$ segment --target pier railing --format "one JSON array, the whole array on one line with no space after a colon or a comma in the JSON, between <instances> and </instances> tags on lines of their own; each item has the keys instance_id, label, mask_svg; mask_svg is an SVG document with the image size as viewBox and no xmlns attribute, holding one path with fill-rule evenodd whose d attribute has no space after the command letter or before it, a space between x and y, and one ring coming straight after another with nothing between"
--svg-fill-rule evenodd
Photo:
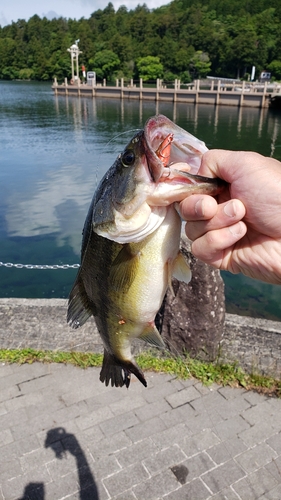
<instances>
[{"instance_id":1,"label":"pier railing","mask_svg":"<svg viewBox=\"0 0 281 500\"><path fill-rule=\"evenodd\" d=\"M192 83L184 84L177 80L173 82L168 82L158 79L155 86L150 86L144 85L141 79L137 82L131 80L117 79L114 85L108 85L104 79L102 83L95 84L94 80L83 83L79 80L72 84L65 78L64 82L60 84L55 80L52 87L54 91L55 95L101 97L112 98L165 101L207 104L219 104L241 106L264 107L268 106L273 95L281 98L281 84L277 83L261 83L257 82L212 80L194 80Z\"/></svg>"}]
</instances>

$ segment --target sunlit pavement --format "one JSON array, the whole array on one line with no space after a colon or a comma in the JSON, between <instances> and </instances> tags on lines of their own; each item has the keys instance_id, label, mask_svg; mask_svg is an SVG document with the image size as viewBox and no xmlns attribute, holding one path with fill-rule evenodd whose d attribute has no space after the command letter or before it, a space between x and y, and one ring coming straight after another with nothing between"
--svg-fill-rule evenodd
<instances>
[{"instance_id":1,"label":"sunlit pavement","mask_svg":"<svg viewBox=\"0 0 281 500\"><path fill-rule=\"evenodd\" d=\"M28 365L0 365L0 498L9 499L57 500L62 499L176 500L239 499L246 500L259 499L268 500L281 498L281 401L241 389L215 386L205 387L195 379L184 381L165 374L146 373L148 387L144 388L133 376L130 389L105 387L99 380L99 368L80 369L69 365L36 363Z\"/></svg>"}]
</instances>

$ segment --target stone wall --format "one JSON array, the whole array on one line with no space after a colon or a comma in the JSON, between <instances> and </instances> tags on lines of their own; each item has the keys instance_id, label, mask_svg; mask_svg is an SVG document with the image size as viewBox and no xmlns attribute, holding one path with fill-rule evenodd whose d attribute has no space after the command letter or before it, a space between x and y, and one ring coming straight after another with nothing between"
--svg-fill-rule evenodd
<instances>
[{"instance_id":1,"label":"stone wall","mask_svg":"<svg viewBox=\"0 0 281 500\"><path fill-rule=\"evenodd\" d=\"M230 362L235 361L248 372L260 373L273 376L277 378L281 378L281 322L270 321L262 319L227 314L225 319L224 334L221 344L220 355L220 359Z\"/></svg>"},{"instance_id":2,"label":"stone wall","mask_svg":"<svg viewBox=\"0 0 281 500\"><path fill-rule=\"evenodd\" d=\"M93 319L89 319L87 323L79 329L74 330L68 326L66 322L67 300L61 299L0 299L0 347L9 349L30 348L41 350L76 351L84 351L103 352L102 344Z\"/></svg>"},{"instance_id":3,"label":"stone wall","mask_svg":"<svg viewBox=\"0 0 281 500\"><path fill-rule=\"evenodd\" d=\"M82 328L75 330L71 329L66 323L66 317L67 301L63 299L7 299L0 299L0 349L30 348L46 350L103 352L102 344L94 322L90 319ZM241 316L226 314L224 332L220 348L220 360L229 362L236 361L244 370L270 375L281 378L281 323ZM141 346L146 346L142 342L138 342L134 349L139 351Z\"/></svg>"}]
</instances>

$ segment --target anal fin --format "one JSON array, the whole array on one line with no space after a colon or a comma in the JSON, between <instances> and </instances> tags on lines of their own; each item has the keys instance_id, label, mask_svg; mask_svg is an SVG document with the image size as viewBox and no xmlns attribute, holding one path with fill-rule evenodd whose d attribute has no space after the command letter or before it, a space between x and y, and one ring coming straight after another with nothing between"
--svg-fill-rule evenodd
<instances>
[{"instance_id":1,"label":"anal fin","mask_svg":"<svg viewBox=\"0 0 281 500\"><path fill-rule=\"evenodd\" d=\"M165 346L164 342L162 338L155 325L154 324L150 325L149 325L145 328L140 336L140 339L150 344L151 346L160 348L164 348Z\"/></svg>"}]
</instances>

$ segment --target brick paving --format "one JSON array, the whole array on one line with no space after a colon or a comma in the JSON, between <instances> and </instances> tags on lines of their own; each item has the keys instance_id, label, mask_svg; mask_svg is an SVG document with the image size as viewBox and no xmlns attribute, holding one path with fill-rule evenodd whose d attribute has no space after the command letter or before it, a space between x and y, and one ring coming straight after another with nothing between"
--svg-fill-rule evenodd
<instances>
[{"instance_id":1,"label":"brick paving","mask_svg":"<svg viewBox=\"0 0 281 500\"><path fill-rule=\"evenodd\" d=\"M194 379L182 381L166 374L146 373L148 387L144 388L134 377L129 390L106 387L99 382L99 368L89 368L84 370L71 366L35 363L30 365L0 365L0 500L58 500L62 499L99 500L238 500L281 500L281 400L267 397L253 392L214 385L208 388Z\"/></svg>"}]
</instances>

